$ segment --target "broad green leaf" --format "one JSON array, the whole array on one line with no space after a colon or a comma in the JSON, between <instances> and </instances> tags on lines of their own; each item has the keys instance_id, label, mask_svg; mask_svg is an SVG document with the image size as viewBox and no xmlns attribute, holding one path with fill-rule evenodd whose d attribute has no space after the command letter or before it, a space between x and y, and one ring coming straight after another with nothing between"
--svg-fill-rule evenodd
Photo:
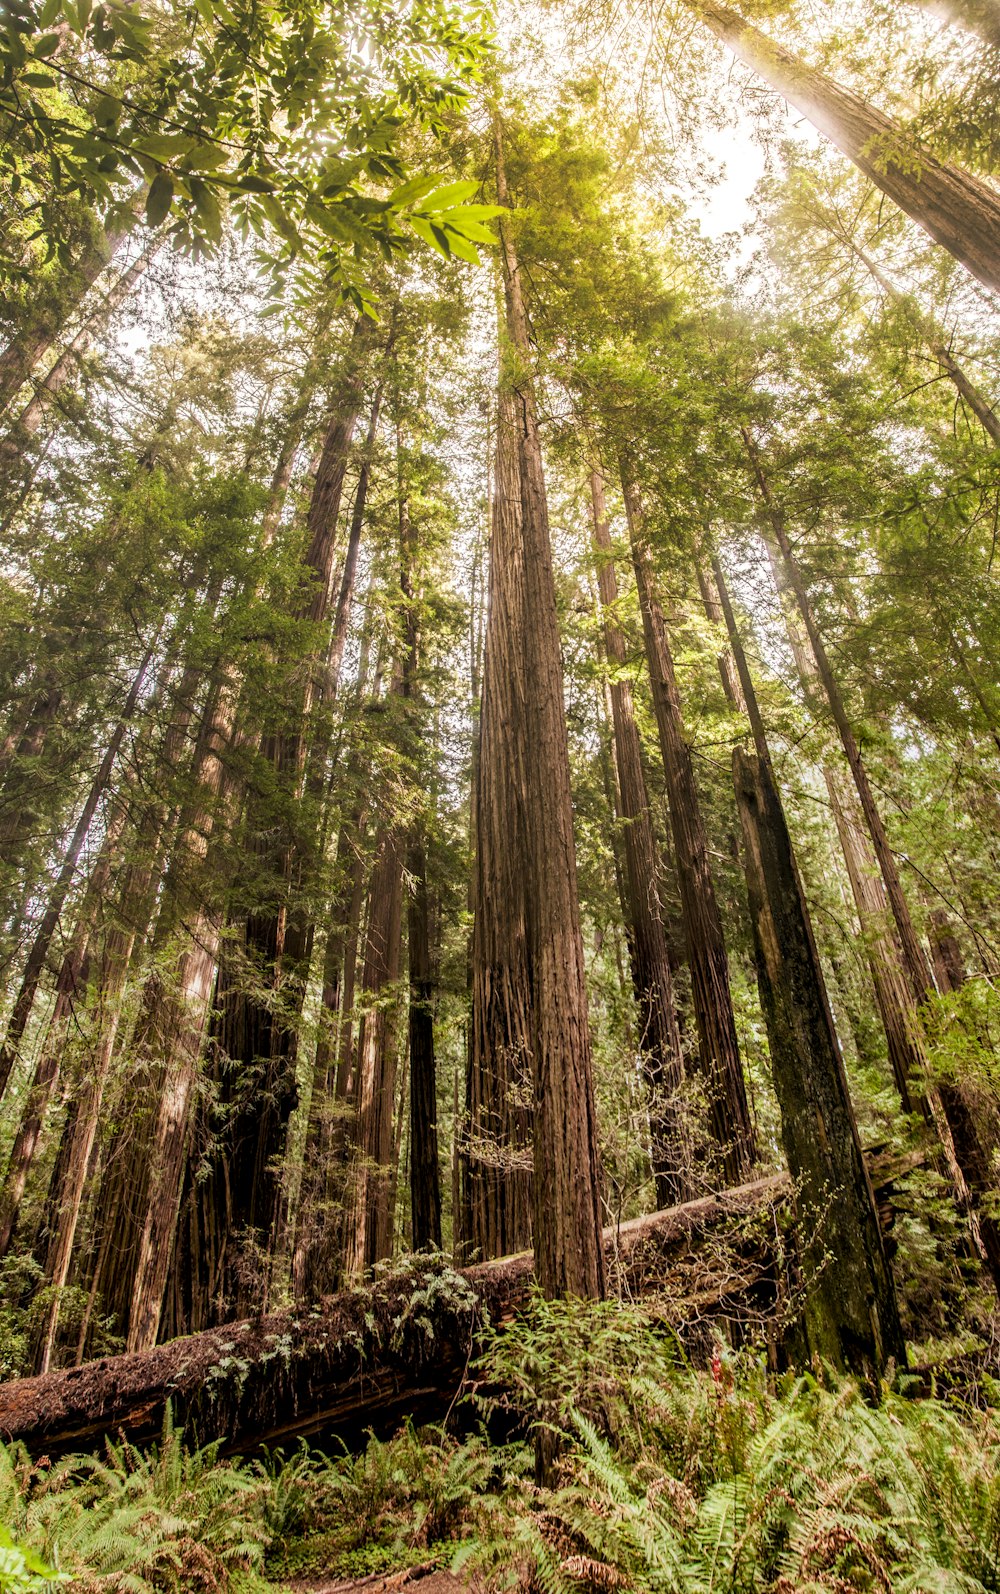
<instances>
[{"instance_id":1,"label":"broad green leaf","mask_svg":"<svg viewBox=\"0 0 1000 1594\"><path fill-rule=\"evenodd\" d=\"M420 213L425 214L436 213L463 203L472 198L479 188L479 183L474 181L456 181L430 193L420 206Z\"/></svg>"},{"instance_id":2,"label":"broad green leaf","mask_svg":"<svg viewBox=\"0 0 1000 1594\"><path fill-rule=\"evenodd\" d=\"M122 111L122 103L113 95L106 93L98 102L93 114L95 123L100 127L108 126L117 121Z\"/></svg>"},{"instance_id":3,"label":"broad green leaf","mask_svg":"<svg viewBox=\"0 0 1000 1594\"><path fill-rule=\"evenodd\" d=\"M438 180L435 175L413 178L402 184L392 191L389 196L389 204L395 207L402 207L410 204L422 198L433 190L435 184Z\"/></svg>"},{"instance_id":4,"label":"broad green leaf","mask_svg":"<svg viewBox=\"0 0 1000 1594\"><path fill-rule=\"evenodd\" d=\"M190 135L161 133L145 135L137 141L134 147L137 154L144 154L159 160L168 160L190 154L198 145L198 140Z\"/></svg>"},{"instance_id":5,"label":"broad green leaf","mask_svg":"<svg viewBox=\"0 0 1000 1594\"><path fill-rule=\"evenodd\" d=\"M173 179L166 173L161 172L154 179L147 197L145 213L147 223L152 227L158 227L167 216L173 199L174 189Z\"/></svg>"},{"instance_id":6,"label":"broad green leaf","mask_svg":"<svg viewBox=\"0 0 1000 1594\"><path fill-rule=\"evenodd\" d=\"M481 264L480 257L473 243L449 226L445 231L451 253L459 258L477 266Z\"/></svg>"}]
</instances>

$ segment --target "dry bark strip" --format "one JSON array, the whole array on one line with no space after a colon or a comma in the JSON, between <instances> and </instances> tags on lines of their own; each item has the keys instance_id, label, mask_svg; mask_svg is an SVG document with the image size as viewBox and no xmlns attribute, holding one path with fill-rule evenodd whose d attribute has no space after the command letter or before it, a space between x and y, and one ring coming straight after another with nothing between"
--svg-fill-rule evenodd
<instances>
[{"instance_id":1,"label":"dry bark strip","mask_svg":"<svg viewBox=\"0 0 1000 1594\"><path fill-rule=\"evenodd\" d=\"M106 1434L124 1434L139 1443L158 1437L167 1401L193 1443L222 1437L231 1450L276 1443L325 1430L368 1424L408 1410L431 1397L446 1399L460 1387L483 1322L507 1322L527 1303L533 1279L532 1255L525 1253L455 1271L433 1261L330 1298L315 1312L287 1310L164 1343L153 1350L96 1360L79 1367L0 1385L0 1438L23 1440L35 1455L97 1446ZM604 1230L608 1262L627 1294L660 1287L670 1268L694 1260L712 1234L771 1213L788 1194L787 1178L776 1174ZM769 1270L765 1225L758 1225L744 1250L757 1264L736 1268L713 1287L695 1289L677 1307L705 1316L718 1312L763 1281ZM877 1190L901 1171L898 1165L875 1172ZM711 1261L701 1272L712 1278Z\"/></svg>"}]
</instances>

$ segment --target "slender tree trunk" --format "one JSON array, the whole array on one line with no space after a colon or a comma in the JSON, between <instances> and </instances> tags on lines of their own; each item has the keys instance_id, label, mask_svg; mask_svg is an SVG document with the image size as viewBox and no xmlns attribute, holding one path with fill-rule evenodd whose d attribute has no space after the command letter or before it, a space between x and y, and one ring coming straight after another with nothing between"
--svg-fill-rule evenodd
<instances>
[{"instance_id":1,"label":"slender tree trunk","mask_svg":"<svg viewBox=\"0 0 1000 1594\"><path fill-rule=\"evenodd\" d=\"M288 1123L298 1101L296 1058L298 1027L315 927L299 903L317 852L317 834L307 813L303 830L274 862L284 881L280 906L247 916L244 931L247 957L263 966L268 984L281 993L279 1009L239 988L227 993L218 1038L230 1058L243 1060L243 1077L256 1081L231 1116L226 1150L202 1192L202 1204L225 1203L225 1232L257 1236L269 1250L283 1233L284 1163ZM329 615L338 518L351 445L360 409L369 352L369 324L360 317L355 326L345 369L328 422L310 499L303 566L312 578L311 591L297 617L319 626ZM310 786L308 729L310 717L320 703L332 704L353 597L357 554L364 514L365 492L359 490L329 652L312 656L294 728L273 738L272 753L279 779L311 811L322 788L323 749L313 748L312 769L320 786ZM369 435L373 442L379 414L377 396Z\"/></svg>"},{"instance_id":2,"label":"slender tree trunk","mask_svg":"<svg viewBox=\"0 0 1000 1594\"><path fill-rule=\"evenodd\" d=\"M100 1005L95 1020L98 1041L70 1113L56 1167L50 1201L49 1239L43 1272L52 1297L38 1330L39 1357L38 1370L45 1373L51 1365L57 1338L61 1292L68 1281L99 1125L101 1111L119 1029L125 987L135 944L151 917L160 856L151 841L150 854L130 869L122 899L121 923L107 937L94 983Z\"/></svg>"},{"instance_id":3,"label":"slender tree trunk","mask_svg":"<svg viewBox=\"0 0 1000 1594\"><path fill-rule=\"evenodd\" d=\"M35 388L34 394L18 417L14 436L35 436L48 409L52 406L67 383L78 369L80 361L95 339L105 328L113 315L130 297L137 284L147 272L165 240L162 235L153 237L135 260L113 284L98 306Z\"/></svg>"},{"instance_id":4,"label":"slender tree trunk","mask_svg":"<svg viewBox=\"0 0 1000 1594\"><path fill-rule=\"evenodd\" d=\"M602 1297L606 1288L601 1215L601 1177L592 1079L583 948L578 905L568 742L564 706L562 665L542 455L531 366L532 356L518 261L507 220L500 223L507 335L518 367L509 379L516 399L520 459L524 565L523 646L526 692L526 827L529 868L528 937L533 996L534 1137L534 1244L536 1277L547 1296ZM508 202L500 129L495 123L498 197L504 207Z\"/></svg>"},{"instance_id":5,"label":"slender tree trunk","mask_svg":"<svg viewBox=\"0 0 1000 1594\"><path fill-rule=\"evenodd\" d=\"M804 579L791 547L781 509L773 499L756 444L745 427L743 435L769 527L780 556L782 583L793 596L809 643L815 669L849 765L888 900L900 948L903 969L918 1013L914 1028L919 1033L919 1008L934 989L930 968L918 938L900 880L898 869L840 691L820 634ZM923 1091L924 1112L938 1131L959 1204L967 1210L973 1244L988 1267L1000 1293L1000 1226L983 1208L993 1202L995 1187L989 1148L983 1144L970 1106L963 1101L959 1084Z\"/></svg>"},{"instance_id":6,"label":"slender tree trunk","mask_svg":"<svg viewBox=\"0 0 1000 1594\"><path fill-rule=\"evenodd\" d=\"M0 354L0 414L6 409L60 334L63 327L107 266L136 223L133 213L126 220L110 228L98 241L84 249L80 259L70 271L62 301L57 304L40 297L37 305L24 316L17 334Z\"/></svg>"},{"instance_id":7,"label":"slender tree trunk","mask_svg":"<svg viewBox=\"0 0 1000 1594\"><path fill-rule=\"evenodd\" d=\"M6 1255L13 1237L21 1203L39 1144L45 1115L59 1078L62 1052L66 1042L67 1024L85 981L85 972L89 958L89 947L97 917L110 880L111 868L126 821L126 810L120 804L108 827L99 856L88 881L87 890L68 949L63 956L56 986L55 1005L40 1047L34 1077L11 1152L0 1198L0 1256Z\"/></svg>"},{"instance_id":8,"label":"slender tree trunk","mask_svg":"<svg viewBox=\"0 0 1000 1594\"><path fill-rule=\"evenodd\" d=\"M652 562L644 534L639 493L625 470L623 485L653 698L669 798L670 817L704 1080L712 1133L720 1149L724 1178L730 1186L742 1182L756 1158L755 1136L747 1099L729 983L728 961L710 865L708 844L689 749L685 738L681 705L666 627L656 591Z\"/></svg>"},{"instance_id":9,"label":"slender tree trunk","mask_svg":"<svg viewBox=\"0 0 1000 1594\"><path fill-rule=\"evenodd\" d=\"M139 666L100 765L95 775L66 852L64 860L30 951L22 976L20 988L0 1053L0 1096L5 1091L29 1021L52 941L75 877L86 840L99 805L109 787L112 774L126 730L134 714L155 649L155 643L148 647Z\"/></svg>"},{"instance_id":10,"label":"slender tree trunk","mask_svg":"<svg viewBox=\"0 0 1000 1594\"><path fill-rule=\"evenodd\" d=\"M677 1203L692 1195L689 1177L691 1153L680 1095L685 1070L658 885L659 864L630 681L626 675L626 645L613 613L618 596L603 478L598 470L591 471L590 482L605 648L611 674L610 689L618 782L619 817L623 824L627 888L627 916L631 932L629 946L634 989L639 1016L639 1038L647 1079L650 1107L651 1150L658 1210Z\"/></svg>"},{"instance_id":11,"label":"slender tree trunk","mask_svg":"<svg viewBox=\"0 0 1000 1594\"><path fill-rule=\"evenodd\" d=\"M952 353L940 328L927 316L916 310L917 325L926 347L937 361L940 368L978 419L993 444L1000 447L1000 419L984 394ZM893 284L868 253L857 244L848 230L842 227L837 218L821 209L822 221L834 235L841 238L890 301L897 306L904 303L906 296Z\"/></svg>"},{"instance_id":12,"label":"slender tree trunk","mask_svg":"<svg viewBox=\"0 0 1000 1594\"><path fill-rule=\"evenodd\" d=\"M172 901L171 925L181 925L181 948L169 977L156 982L149 1008L145 1042L152 1056L163 1061L163 1076L147 1176L144 1218L139 1242L128 1318L127 1345L133 1351L156 1344L180 1198L187 1146L191 1101L196 1086L221 945L222 915L209 890L208 867L210 847L236 792L236 779L226 760L234 724L236 685L227 679L214 704L215 711L203 728L196 768L197 792L179 854L185 879L178 875L165 886Z\"/></svg>"},{"instance_id":13,"label":"slender tree trunk","mask_svg":"<svg viewBox=\"0 0 1000 1594\"><path fill-rule=\"evenodd\" d=\"M418 1251L442 1245L440 1175L438 1155L436 1073L434 1040L433 995L434 990L425 853L422 838L416 836L407 850L407 871L411 881L408 905L408 937L410 988L409 1019L410 1089L410 1177L413 1250Z\"/></svg>"},{"instance_id":14,"label":"slender tree trunk","mask_svg":"<svg viewBox=\"0 0 1000 1594\"><path fill-rule=\"evenodd\" d=\"M972 174L918 146L907 130L853 92L840 86L716 0L684 0L687 5L721 42L829 138L874 184L986 286L1000 289L1000 194Z\"/></svg>"},{"instance_id":15,"label":"slender tree trunk","mask_svg":"<svg viewBox=\"0 0 1000 1594\"><path fill-rule=\"evenodd\" d=\"M767 762L737 749L734 755L734 780L745 844L745 864L761 994L789 1172L795 1182L801 1244L806 1274L806 1329L811 1352L836 1367L861 1375L876 1392L889 1362L906 1366L906 1353L892 1279L885 1254L873 1191L865 1165L805 900L783 814Z\"/></svg>"},{"instance_id":16,"label":"slender tree trunk","mask_svg":"<svg viewBox=\"0 0 1000 1594\"><path fill-rule=\"evenodd\" d=\"M362 979L362 1018L358 1048L357 1115L345 1232L344 1276L357 1279L392 1251L392 1217L389 1198L392 1170L395 1069L395 986L399 975L402 881L402 840L397 826L389 825L380 831L370 891L366 951Z\"/></svg>"}]
</instances>

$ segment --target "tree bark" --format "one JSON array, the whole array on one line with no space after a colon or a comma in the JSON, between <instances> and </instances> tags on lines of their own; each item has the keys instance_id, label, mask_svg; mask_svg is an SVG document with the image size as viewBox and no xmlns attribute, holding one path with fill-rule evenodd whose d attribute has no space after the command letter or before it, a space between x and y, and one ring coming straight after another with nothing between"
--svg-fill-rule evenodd
<instances>
[{"instance_id":1,"label":"tree bark","mask_svg":"<svg viewBox=\"0 0 1000 1594\"><path fill-rule=\"evenodd\" d=\"M918 145L905 129L855 93L835 83L716 0L684 0L688 7L730 50L829 138L874 184L987 287L1000 289L1000 195L978 178Z\"/></svg>"},{"instance_id":2,"label":"tree bark","mask_svg":"<svg viewBox=\"0 0 1000 1594\"><path fill-rule=\"evenodd\" d=\"M74 879L88 834L100 803L107 791L126 730L134 714L155 650L154 642L147 649L136 672L123 706L121 716L110 737L107 748L93 779L65 855L64 860L27 958L18 994L0 1051L0 1097L5 1091L29 1021L49 951Z\"/></svg>"},{"instance_id":3,"label":"tree bark","mask_svg":"<svg viewBox=\"0 0 1000 1594\"><path fill-rule=\"evenodd\" d=\"M442 1243L440 1178L437 1125L437 1100L433 1005L434 982L431 949L425 851L422 836L413 836L407 850L407 870L410 880L408 903L410 1107L410 1170L412 1250L440 1249Z\"/></svg>"},{"instance_id":4,"label":"tree bark","mask_svg":"<svg viewBox=\"0 0 1000 1594\"><path fill-rule=\"evenodd\" d=\"M169 1342L145 1353L108 1358L50 1376L10 1381L0 1386L0 1427L8 1441L22 1440L34 1454L98 1448L106 1435L125 1434L136 1445L158 1439L166 1405L170 1401L176 1422L199 1444L220 1436L230 1449L250 1449L345 1426L367 1429L379 1417L410 1414L424 1395L442 1396L446 1404L463 1380L479 1322L508 1325L526 1305L533 1282L532 1254L522 1253L443 1275L448 1288L438 1288L433 1338L427 1335L412 1302L418 1286L411 1271L328 1301L322 1312L304 1316L295 1308L257 1320L230 1322L210 1331ZM789 1179L781 1173L604 1230L601 1245L625 1292L661 1291L668 1282L677 1317L700 1325L709 1316L768 1316L774 1309L772 1249L776 1210L789 1198ZM748 1251L749 1273L729 1274L730 1249L718 1278L709 1263L707 1288L701 1267L693 1293L687 1264L703 1243L717 1249L731 1227L736 1229L735 1249ZM882 1192L909 1164L870 1162L875 1192ZM427 1267L426 1281L440 1276L439 1268Z\"/></svg>"},{"instance_id":5,"label":"tree bark","mask_svg":"<svg viewBox=\"0 0 1000 1594\"><path fill-rule=\"evenodd\" d=\"M478 757L474 773L475 841L473 894L472 999L465 1121L461 1149L463 1204L462 1253L469 1259L492 1258L526 1248L531 1242L533 1112L532 1107L532 1000L527 948L526 687L522 638L524 622L524 570L520 464L517 451L515 395L501 390L499 397L489 568L489 583Z\"/></svg>"},{"instance_id":6,"label":"tree bark","mask_svg":"<svg viewBox=\"0 0 1000 1594\"><path fill-rule=\"evenodd\" d=\"M344 1274L347 1279L357 1279L392 1252L392 1215L389 1198L392 1170L395 1069L395 1012L400 950L403 840L397 825L383 826L378 838L369 899L366 950L361 984L362 1015L358 1049L355 1128L345 1224Z\"/></svg>"},{"instance_id":7,"label":"tree bark","mask_svg":"<svg viewBox=\"0 0 1000 1594\"><path fill-rule=\"evenodd\" d=\"M729 984L728 961L709 860L709 850L689 748L685 738L681 705L665 623L656 591L652 561L643 528L642 511L637 488L625 468L623 486L653 699L668 792L671 824L703 1074L712 1134L717 1144L725 1182L737 1183L752 1166L756 1155L754 1131L747 1098Z\"/></svg>"},{"instance_id":8,"label":"tree bark","mask_svg":"<svg viewBox=\"0 0 1000 1594\"><path fill-rule=\"evenodd\" d=\"M533 1228L536 1276L547 1296L603 1297L606 1270L601 1242L600 1167L593 1091L583 949L578 905L568 742L564 706L562 665L543 465L531 362L532 355L519 266L508 219L500 222L507 337L517 367L506 376L515 396L520 460L524 562L523 649L526 691L526 830L529 867L527 924L533 1000L534 1156ZM498 199L505 208L508 198L499 122L495 123Z\"/></svg>"},{"instance_id":9,"label":"tree bark","mask_svg":"<svg viewBox=\"0 0 1000 1594\"><path fill-rule=\"evenodd\" d=\"M809 644L811 661L805 657L804 645L799 643L800 665L810 681L817 676L840 738L878 864L897 935L903 970L916 1015L911 1027L912 1038L923 1041L919 1007L935 991L930 968L918 938L889 841L834 673L822 640L802 573L792 550L781 508L774 500L754 438L745 427L741 430L764 509L766 523L779 552L779 592L784 586L793 595ZM959 1204L968 1215L973 1245L990 1272L1000 1293L1000 1224L988 1213L996 1192L989 1148L983 1142L971 1106L963 1100L960 1083L924 1090L921 1101L924 1113L938 1134Z\"/></svg>"},{"instance_id":10,"label":"tree bark","mask_svg":"<svg viewBox=\"0 0 1000 1594\"><path fill-rule=\"evenodd\" d=\"M885 1254L872 1187L865 1165L808 913L784 817L768 764L737 749L734 754L734 781L745 843L744 857L757 958L758 978L789 1171L794 1182L800 1249L805 1265L807 1339L812 1353L840 1369L858 1374L877 1392L889 1362L906 1366L906 1351L892 1279Z\"/></svg>"},{"instance_id":11,"label":"tree bark","mask_svg":"<svg viewBox=\"0 0 1000 1594\"><path fill-rule=\"evenodd\" d=\"M659 866L631 685L626 675L626 642L613 614L618 595L602 475L595 469L589 474L605 649L611 675L610 688L618 785L617 797L624 833L630 961L639 1020L639 1038L649 1093L651 1156L659 1209L690 1196L691 1152L680 1095L684 1074L684 1062L658 884Z\"/></svg>"}]
</instances>

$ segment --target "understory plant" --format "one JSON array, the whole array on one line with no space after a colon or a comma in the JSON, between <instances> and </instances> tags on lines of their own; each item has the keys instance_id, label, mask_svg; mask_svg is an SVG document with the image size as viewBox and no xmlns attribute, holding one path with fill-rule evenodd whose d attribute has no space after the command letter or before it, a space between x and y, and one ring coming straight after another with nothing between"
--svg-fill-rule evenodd
<instances>
[{"instance_id":1,"label":"understory plant","mask_svg":"<svg viewBox=\"0 0 1000 1594\"><path fill-rule=\"evenodd\" d=\"M94 1457L35 1463L18 1444L0 1448L0 1517L13 1547L10 1576L0 1556L0 1589L40 1594L56 1571L83 1591L263 1593L290 1580L358 1577L423 1564L449 1567L477 1594L590 1594L618 1588L640 1594L984 1594L1000 1594L1000 1424L993 1410L884 1389L877 1405L821 1368L775 1382L757 1353L716 1347L705 1365L693 1366L647 1308L547 1302L538 1297L517 1321L493 1337L472 1375L473 1394L454 1409L460 1432L412 1426L332 1456L301 1446L293 1455L241 1461L221 1457L218 1445L188 1451L168 1419L160 1444L145 1452L121 1440ZM559 1458L555 1487L543 1490L532 1482L533 1432L541 1424L558 1436Z\"/></svg>"}]
</instances>

